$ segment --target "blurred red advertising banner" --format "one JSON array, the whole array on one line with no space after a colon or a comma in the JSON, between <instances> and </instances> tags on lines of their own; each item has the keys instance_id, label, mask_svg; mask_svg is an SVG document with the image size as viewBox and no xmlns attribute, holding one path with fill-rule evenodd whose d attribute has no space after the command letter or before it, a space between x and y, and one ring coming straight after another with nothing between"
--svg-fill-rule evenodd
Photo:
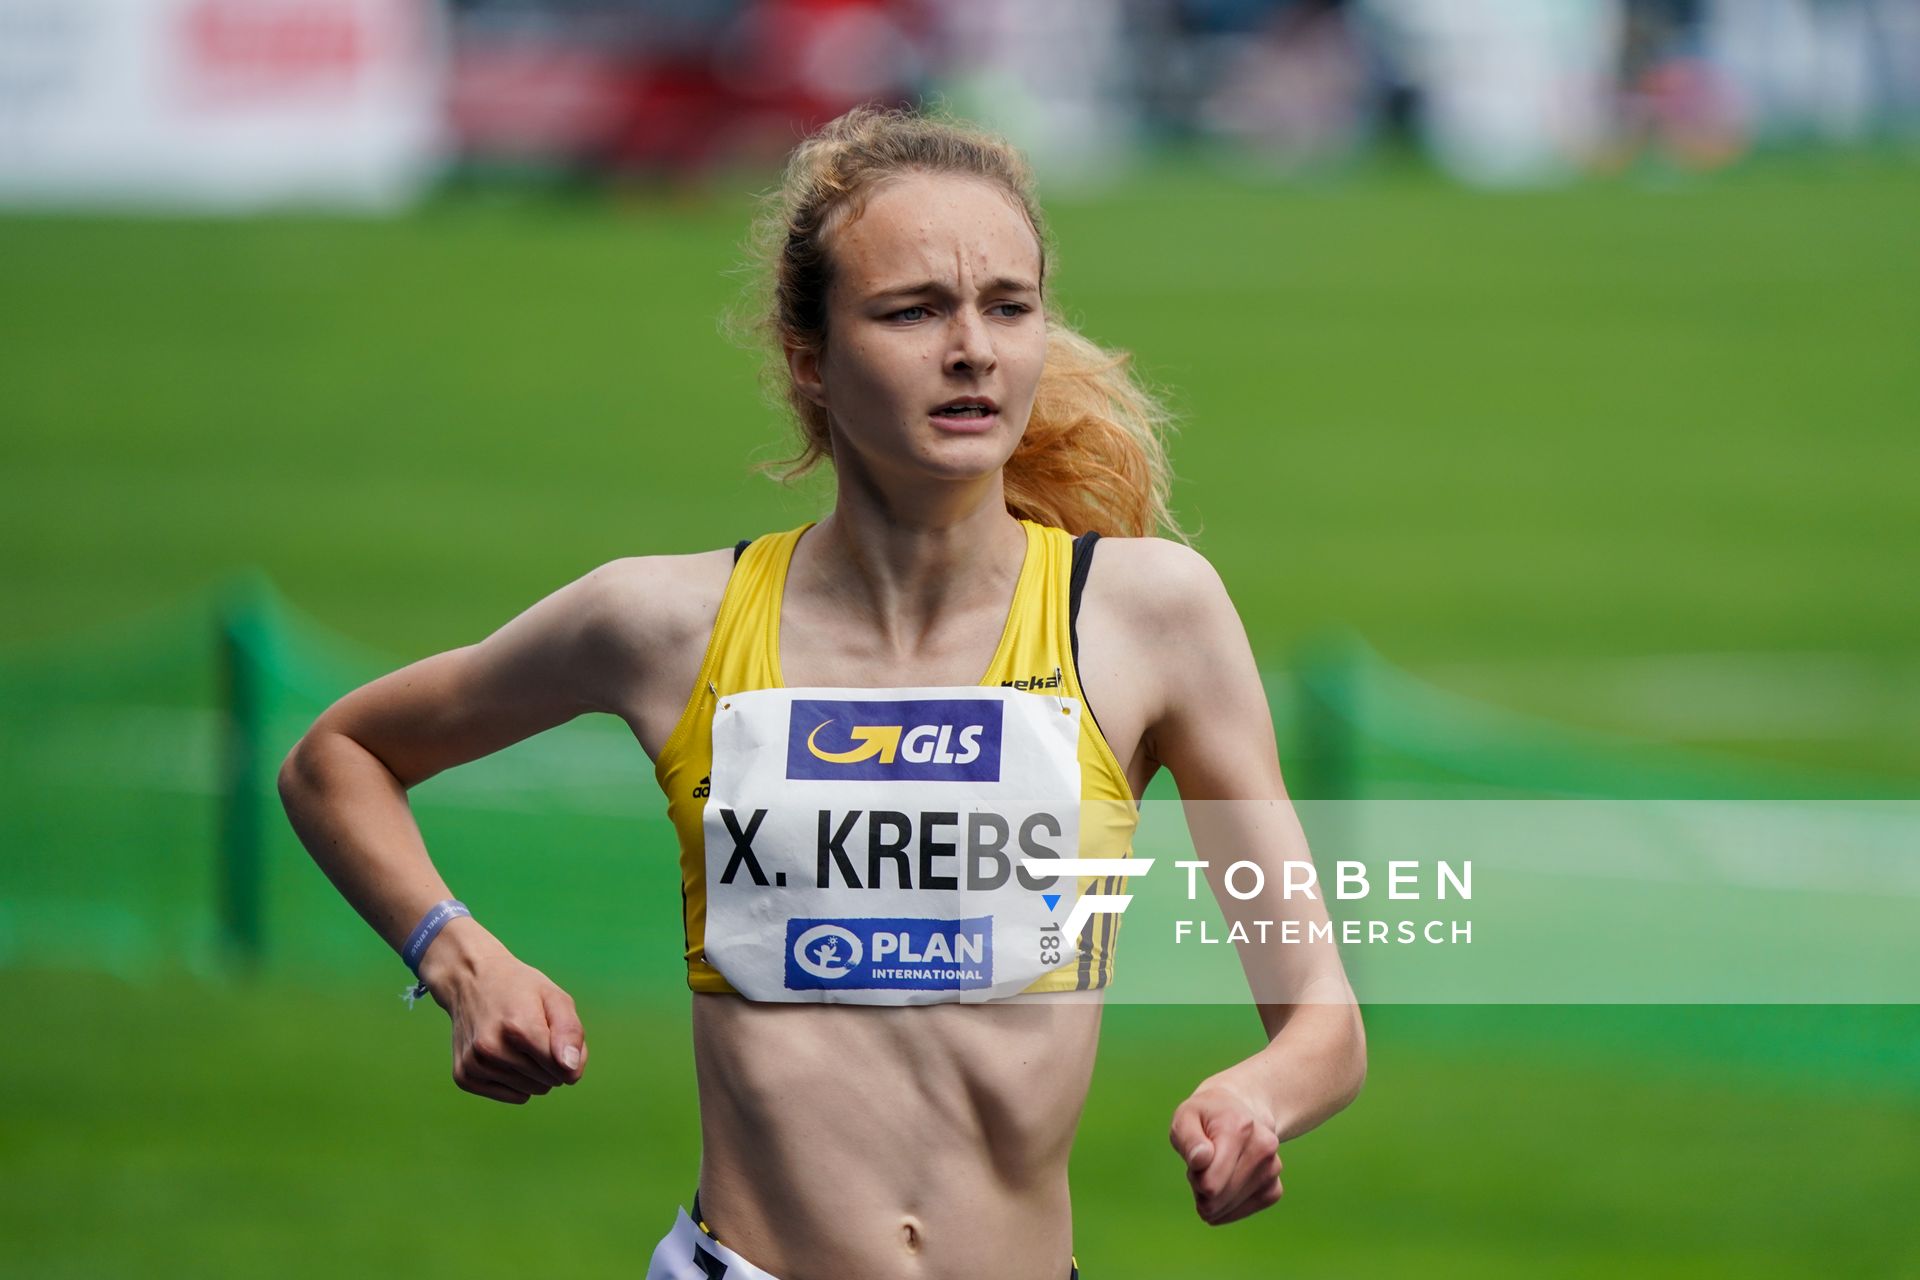
<instances>
[{"instance_id":1,"label":"blurred red advertising banner","mask_svg":"<svg viewBox=\"0 0 1920 1280\"><path fill-rule=\"evenodd\" d=\"M445 18L436 0L0 0L0 203L89 207L99 205L239 211L290 204L388 208L404 204L432 178L442 153L441 109Z\"/></svg>"},{"instance_id":2,"label":"blurred red advertising banner","mask_svg":"<svg viewBox=\"0 0 1920 1280\"><path fill-rule=\"evenodd\" d=\"M376 56L391 33L374 29L375 25L397 23L403 30L414 16L391 3L377 8L338 0L297 0L287 3L261 3L257 0L198 0L185 6L177 29L182 67L188 68L193 83L209 86L229 84L264 90L344 86Z\"/></svg>"},{"instance_id":3,"label":"blurred red advertising banner","mask_svg":"<svg viewBox=\"0 0 1920 1280\"><path fill-rule=\"evenodd\" d=\"M728 165L777 166L804 133L861 102L909 103L921 95L933 57L933 31L923 0L749 0L701 7L584 0L576 4L467 9L455 20L447 117L461 159L474 165L606 177L665 174L693 179Z\"/></svg>"}]
</instances>

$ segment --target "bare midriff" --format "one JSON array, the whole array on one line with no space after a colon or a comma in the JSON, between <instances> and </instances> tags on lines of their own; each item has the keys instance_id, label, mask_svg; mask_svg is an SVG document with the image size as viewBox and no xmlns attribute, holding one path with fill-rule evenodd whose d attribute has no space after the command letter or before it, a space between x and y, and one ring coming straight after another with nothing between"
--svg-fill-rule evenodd
<instances>
[{"instance_id":1,"label":"bare midriff","mask_svg":"<svg viewBox=\"0 0 1920 1280\"><path fill-rule=\"evenodd\" d=\"M1102 1006L1088 997L898 1007L759 1003L732 995L695 993L692 1022L703 1136L699 1191L707 1225L721 1243L782 1280L1067 1280L1073 1244L1068 1169L1073 1138L1091 1081Z\"/></svg>"}]
</instances>

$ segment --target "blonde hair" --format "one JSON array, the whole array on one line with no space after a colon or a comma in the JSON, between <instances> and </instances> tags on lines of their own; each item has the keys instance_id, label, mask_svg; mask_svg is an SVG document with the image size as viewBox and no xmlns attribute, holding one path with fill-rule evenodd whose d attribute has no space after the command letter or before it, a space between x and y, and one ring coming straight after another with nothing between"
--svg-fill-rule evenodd
<instances>
[{"instance_id":1,"label":"blonde hair","mask_svg":"<svg viewBox=\"0 0 1920 1280\"><path fill-rule=\"evenodd\" d=\"M786 358L788 349L820 352L827 339L827 298L833 267L827 236L860 210L877 183L901 173L957 174L986 180L1002 188L1023 210L1039 243L1047 341L1044 367L1026 433L1003 469L1005 496L1010 513L1079 534L1092 529L1108 535L1147 536L1163 531L1184 538L1168 506L1171 474L1163 441L1171 419L1158 397L1136 377L1129 352L1105 350L1064 323L1045 289L1049 245L1029 166L1007 140L959 121L904 108L861 106L847 112L806 138L791 154L780 187L765 197L748 242L757 276L745 316L736 316L736 328L752 332L767 348L764 377L770 397L791 411L801 441L798 453L763 467L784 481L796 480L832 455L827 413L794 385Z\"/></svg>"}]
</instances>

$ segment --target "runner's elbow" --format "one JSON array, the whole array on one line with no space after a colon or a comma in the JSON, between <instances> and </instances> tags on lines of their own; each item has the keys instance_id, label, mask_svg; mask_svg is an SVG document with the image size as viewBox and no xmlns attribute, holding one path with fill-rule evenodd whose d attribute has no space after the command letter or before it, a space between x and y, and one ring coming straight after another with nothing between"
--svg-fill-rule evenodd
<instances>
[{"instance_id":1,"label":"runner's elbow","mask_svg":"<svg viewBox=\"0 0 1920 1280\"><path fill-rule=\"evenodd\" d=\"M1345 1083L1338 1102L1338 1109L1344 1109L1352 1104L1363 1090L1368 1074L1368 1053L1363 1019L1356 1004L1350 1008L1350 1019L1351 1031L1347 1043Z\"/></svg>"},{"instance_id":2,"label":"runner's elbow","mask_svg":"<svg viewBox=\"0 0 1920 1280\"><path fill-rule=\"evenodd\" d=\"M291 813L294 806L311 802L313 798L328 792L342 767L348 767L340 754L343 750L378 759L369 749L346 734L327 724L323 715L293 746L282 761L277 777L277 788L283 803Z\"/></svg>"},{"instance_id":3,"label":"runner's elbow","mask_svg":"<svg viewBox=\"0 0 1920 1280\"><path fill-rule=\"evenodd\" d=\"M280 765L277 776L277 789L283 805L290 813L303 795L312 787L314 770L309 744L311 730L290 748Z\"/></svg>"}]
</instances>

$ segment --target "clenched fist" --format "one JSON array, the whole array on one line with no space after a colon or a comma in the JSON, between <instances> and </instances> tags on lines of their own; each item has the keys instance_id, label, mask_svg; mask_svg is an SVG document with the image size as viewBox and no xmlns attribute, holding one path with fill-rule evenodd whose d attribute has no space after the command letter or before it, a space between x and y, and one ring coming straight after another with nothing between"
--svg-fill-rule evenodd
<instances>
[{"instance_id":1,"label":"clenched fist","mask_svg":"<svg viewBox=\"0 0 1920 1280\"><path fill-rule=\"evenodd\" d=\"M1174 1112L1169 1141L1185 1161L1197 1213L1211 1225L1224 1225L1274 1205L1283 1193L1277 1129L1270 1105L1225 1078L1215 1077L1202 1083Z\"/></svg>"},{"instance_id":2,"label":"clenched fist","mask_svg":"<svg viewBox=\"0 0 1920 1280\"><path fill-rule=\"evenodd\" d=\"M459 1088L476 1095L516 1105L582 1078L588 1054L584 1033L571 998L540 971L518 960L496 943L431 969L423 959L421 975L435 999L450 1015L452 1038L452 1077Z\"/></svg>"}]
</instances>

